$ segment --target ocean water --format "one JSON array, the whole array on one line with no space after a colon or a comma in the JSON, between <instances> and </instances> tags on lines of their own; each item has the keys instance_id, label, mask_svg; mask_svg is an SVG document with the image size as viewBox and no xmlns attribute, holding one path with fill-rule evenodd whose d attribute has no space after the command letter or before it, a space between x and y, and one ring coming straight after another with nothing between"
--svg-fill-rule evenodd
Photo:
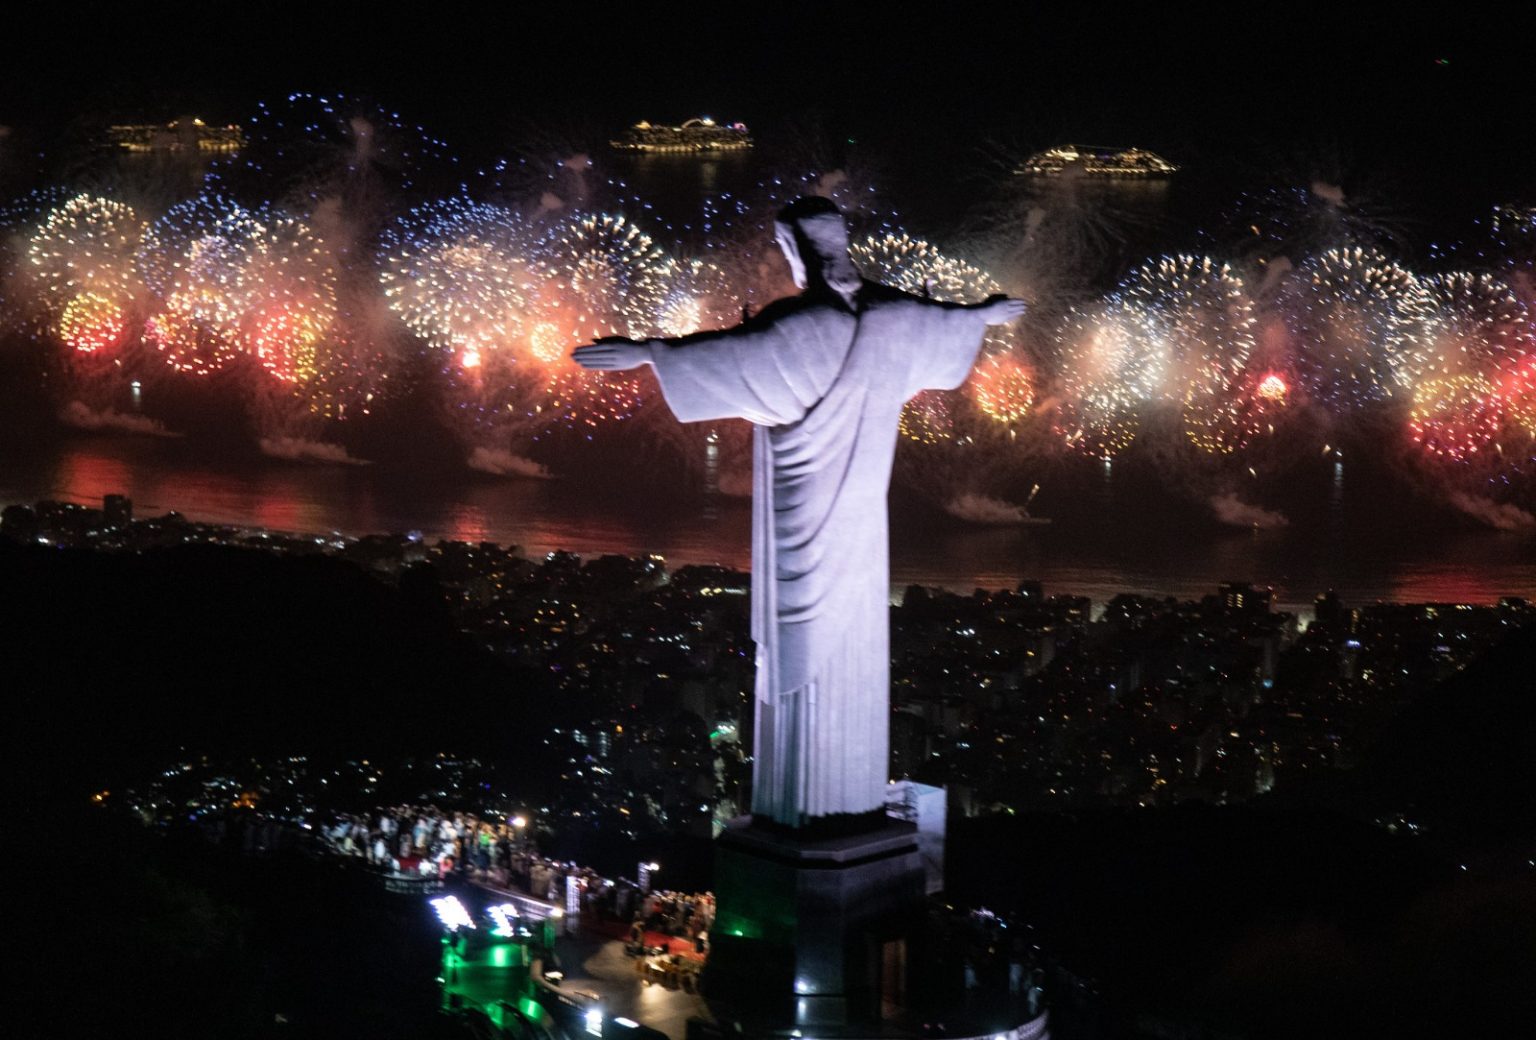
<instances>
[{"instance_id":1,"label":"ocean water","mask_svg":"<svg viewBox=\"0 0 1536 1040\"><path fill-rule=\"evenodd\" d=\"M1086 464L1083 471L1058 474L1043 489L1033 511L1053 521L1044 526L984 526L954 518L898 488L891 501L891 568L893 591L914 583L960 589L1012 587L1022 580L1042 580L1048 592L1087 595L1100 605L1120 591L1196 598L1228 579L1274 586L1278 604L1309 616L1312 598L1331 587L1348 603L1440 601L1487 603L1509 595L1536 598L1536 531L1496 531L1429 508L1416 511L1370 480L1320 462L1311 484L1300 480L1282 509L1290 522L1270 530L1227 526L1215 522L1207 505L1170 490L1145 473ZM361 534L418 530L427 537L515 544L530 554L562 549L584 554L661 553L671 565L714 562L742 569L750 567L750 514L746 500L653 488L647 493L597 478L538 479L490 477L467 470L421 472L381 465L318 465L252 458L228 459L181 439L72 435L37 448L0 454L0 505L51 498L98 505L107 493L126 493L141 517L175 510L194 520L261 527L277 531Z\"/></svg>"}]
</instances>

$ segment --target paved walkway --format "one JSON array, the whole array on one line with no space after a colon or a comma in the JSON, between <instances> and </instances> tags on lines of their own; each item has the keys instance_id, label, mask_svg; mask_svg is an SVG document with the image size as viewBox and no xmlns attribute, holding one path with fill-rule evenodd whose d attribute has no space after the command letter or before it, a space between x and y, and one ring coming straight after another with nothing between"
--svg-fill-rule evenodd
<instances>
[{"instance_id":1,"label":"paved walkway","mask_svg":"<svg viewBox=\"0 0 1536 1040\"><path fill-rule=\"evenodd\" d=\"M687 1020L697 1017L712 1020L707 1006L700 996L680 989L674 990L655 984L647 985L635 968L635 959L626 955L621 941L589 936L562 937L557 943L556 952L567 981L575 987L598 994L606 1015L627 1017L664 1033L672 1040L685 1040Z\"/></svg>"},{"instance_id":2,"label":"paved walkway","mask_svg":"<svg viewBox=\"0 0 1536 1040\"><path fill-rule=\"evenodd\" d=\"M679 956L687 960L702 963L705 959L704 954L697 952L694 943L687 939L669 935L663 932L647 930L643 935L643 943L648 949L665 948L666 953ZM583 929L593 936L624 941L630 936L630 929L624 922L615 920L596 921L584 918Z\"/></svg>"}]
</instances>

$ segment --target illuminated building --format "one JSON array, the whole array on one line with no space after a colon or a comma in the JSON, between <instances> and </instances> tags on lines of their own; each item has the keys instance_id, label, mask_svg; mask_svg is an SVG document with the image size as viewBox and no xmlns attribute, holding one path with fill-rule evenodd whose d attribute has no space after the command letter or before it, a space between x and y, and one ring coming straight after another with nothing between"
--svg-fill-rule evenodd
<instances>
[{"instance_id":1,"label":"illuminated building","mask_svg":"<svg viewBox=\"0 0 1536 1040\"><path fill-rule=\"evenodd\" d=\"M1055 147L1035 153L1018 166L1014 173L1024 175L1057 175L1066 172L1080 172L1091 176L1114 177L1166 177L1177 171L1178 167L1146 149L1069 145Z\"/></svg>"},{"instance_id":2,"label":"illuminated building","mask_svg":"<svg viewBox=\"0 0 1536 1040\"><path fill-rule=\"evenodd\" d=\"M227 154L238 151L244 145L244 136L237 125L211 126L196 118L190 120L181 119L164 124L126 124L107 127L107 136L110 143L118 149L136 153L161 152L191 152Z\"/></svg>"},{"instance_id":3,"label":"illuminated building","mask_svg":"<svg viewBox=\"0 0 1536 1040\"><path fill-rule=\"evenodd\" d=\"M631 127L609 143L617 150L647 153L703 153L741 151L753 147L753 141L745 125L741 123L721 124L707 116L688 120L679 126L662 126L643 121Z\"/></svg>"},{"instance_id":4,"label":"illuminated building","mask_svg":"<svg viewBox=\"0 0 1536 1040\"><path fill-rule=\"evenodd\" d=\"M1224 607L1228 612L1265 614L1270 611L1273 599L1273 589L1268 587L1259 587L1243 582L1227 582L1220 585L1218 593Z\"/></svg>"}]
</instances>

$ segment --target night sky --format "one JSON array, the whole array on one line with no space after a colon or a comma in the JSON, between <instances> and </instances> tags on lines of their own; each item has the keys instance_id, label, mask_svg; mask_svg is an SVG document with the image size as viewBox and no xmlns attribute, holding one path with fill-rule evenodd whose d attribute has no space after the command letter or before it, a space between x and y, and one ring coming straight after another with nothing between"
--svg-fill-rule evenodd
<instances>
[{"instance_id":1,"label":"night sky","mask_svg":"<svg viewBox=\"0 0 1536 1040\"><path fill-rule=\"evenodd\" d=\"M495 153L510 136L534 124L564 133L601 135L638 119L669 120L706 112L764 129L807 123L882 146L951 156L989 145L1035 147L1059 141L1142 144L1188 160L1233 162L1254 171L1301 164L1323 175L1490 195L1530 193L1536 133L1529 53L1536 15L1440 4L1425 14L1401 4L1384 15L1293 5L984 5L938 3L865 5L418 4L406 10L354 3L52 6L46 22L12 30L0 75L0 122L31 149L44 149L67 128L111 119L246 118L257 102L301 89L365 94L444 137L462 154Z\"/></svg>"}]
</instances>

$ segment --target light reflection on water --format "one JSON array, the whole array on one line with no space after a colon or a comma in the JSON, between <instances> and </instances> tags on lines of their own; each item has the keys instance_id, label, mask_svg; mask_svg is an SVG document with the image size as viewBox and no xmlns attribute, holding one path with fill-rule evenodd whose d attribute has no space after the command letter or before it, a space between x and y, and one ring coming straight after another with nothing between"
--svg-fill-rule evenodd
<instances>
[{"instance_id":1,"label":"light reflection on water","mask_svg":"<svg viewBox=\"0 0 1536 1040\"><path fill-rule=\"evenodd\" d=\"M1226 579L1274 585L1278 603L1310 614L1311 599L1331 586L1350 604L1379 600L1491 602L1506 594L1536 598L1536 541L1531 534L1457 527L1430 533L1396 530L1369 500L1353 503L1343 471L1332 472L1316 521L1260 532L1192 525L1173 508L1147 502L1115 472L1100 474L1075 511L1073 501L1043 494L1039 513L1057 518L1049 528L968 527L913 508L898 497L892 509L892 589L915 583L961 589L1010 587L1027 578L1042 580L1048 591L1087 595L1099 604L1121 591L1194 599ZM176 441L80 437L40 452L0 458L0 505L51 497L97 505L105 493L126 492L140 517L176 510L195 520L266 527L277 531L366 533L420 529L427 537L517 544L531 554L565 548L583 554L657 552L673 563L720 563L743 570L749 566L749 512L742 500L646 501L647 496L583 486L580 482L484 478L464 472L412 475L366 466L324 467L265 461L204 460Z\"/></svg>"}]
</instances>

